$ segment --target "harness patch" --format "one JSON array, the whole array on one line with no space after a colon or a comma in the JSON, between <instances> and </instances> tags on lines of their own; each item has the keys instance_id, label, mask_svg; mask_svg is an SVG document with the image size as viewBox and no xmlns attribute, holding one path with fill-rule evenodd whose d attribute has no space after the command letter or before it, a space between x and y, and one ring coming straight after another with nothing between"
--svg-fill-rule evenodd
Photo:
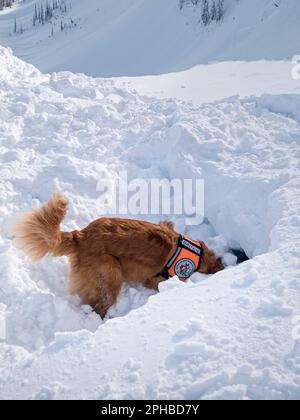
<instances>
[{"instance_id":1,"label":"harness patch","mask_svg":"<svg viewBox=\"0 0 300 420\"><path fill-rule=\"evenodd\" d=\"M195 264L194 264L192 260L188 259L181 259L175 266L175 273L179 278L188 279L196 270Z\"/></svg>"}]
</instances>

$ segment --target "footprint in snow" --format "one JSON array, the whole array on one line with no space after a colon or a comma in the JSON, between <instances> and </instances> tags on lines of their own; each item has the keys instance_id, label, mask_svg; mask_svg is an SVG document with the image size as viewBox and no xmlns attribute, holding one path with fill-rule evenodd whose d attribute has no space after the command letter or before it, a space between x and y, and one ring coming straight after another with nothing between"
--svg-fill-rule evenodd
<instances>
[{"instance_id":1,"label":"footprint in snow","mask_svg":"<svg viewBox=\"0 0 300 420\"><path fill-rule=\"evenodd\" d=\"M180 342L189 338L195 337L194 336L198 333L200 333L204 331L204 327L203 322L199 319L191 319L184 327L180 329L174 334L173 338L173 342Z\"/></svg>"},{"instance_id":2,"label":"footprint in snow","mask_svg":"<svg viewBox=\"0 0 300 420\"><path fill-rule=\"evenodd\" d=\"M249 287L258 280L258 272L252 269L243 277L239 278L234 281L233 282L231 286L233 288L245 288Z\"/></svg>"},{"instance_id":3,"label":"footprint in snow","mask_svg":"<svg viewBox=\"0 0 300 420\"><path fill-rule=\"evenodd\" d=\"M266 299L262 299L259 306L256 311L256 314L260 317L265 318L284 317L288 317L292 315L294 311L295 310L291 307L285 304L285 302L281 299L275 296L271 296L270 298Z\"/></svg>"}]
</instances>

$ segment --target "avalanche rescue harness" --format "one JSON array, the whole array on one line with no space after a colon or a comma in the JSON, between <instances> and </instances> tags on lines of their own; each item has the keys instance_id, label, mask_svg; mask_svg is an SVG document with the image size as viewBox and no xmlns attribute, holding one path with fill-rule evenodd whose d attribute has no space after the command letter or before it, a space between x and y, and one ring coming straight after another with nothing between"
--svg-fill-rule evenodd
<instances>
[{"instance_id":1,"label":"avalanche rescue harness","mask_svg":"<svg viewBox=\"0 0 300 420\"><path fill-rule=\"evenodd\" d=\"M180 236L177 249L175 253L169 261L163 270L159 275L160 275L167 280L172 277L177 276L181 281L185 281L191 277L191 275L198 271L200 269L204 252L203 248L200 243L183 236Z\"/></svg>"}]
</instances>

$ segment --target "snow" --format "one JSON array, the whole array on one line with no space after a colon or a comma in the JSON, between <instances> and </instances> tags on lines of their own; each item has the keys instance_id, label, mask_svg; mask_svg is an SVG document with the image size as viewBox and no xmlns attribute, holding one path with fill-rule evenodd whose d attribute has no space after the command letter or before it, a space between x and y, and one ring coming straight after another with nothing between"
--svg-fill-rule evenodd
<instances>
[{"instance_id":1,"label":"snow","mask_svg":"<svg viewBox=\"0 0 300 420\"><path fill-rule=\"evenodd\" d=\"M17 56L30 62L44 72L67 70L84 73L93 76L142 76L175 72L189 69L194 66L219 61L254 61L263 60L290 61L295 54L299 54L299 27L300 5L299 0L281 0L278 8L272 0L225 0L226 13L223 21L205 28L198 23L202 12L198 7L185 7L180 12L178 0L120 0L112 2L111 0L90 0L86 3L79 0L71 0L72 7L62 19L66 25L73 19L77 26L62 33L60 29L61 18L58 14L52 24L32 28L32 19L35 3L40 4L40 0L28 0L16 9L0 12L0 45L10 46ZM14 34L14 17L23 28L24 34ZM52 38L52 25L54 33Z\"/></svg>"},{"instance_id":2,"label":"snow","mask_svg":"<svg viewBox=\"0 0 300 420\"><path fill-rule=\"evenodd\" d=\"M285 90L284 79L278 91L269 84L269 92L243 92L242 97L223 98L225 94L194 103L167 97L167 93L158 98L141 95L127 82L111 79L96 79L68 72L45 74L15 57L9 49L0 47L0 308L0 320L6 319L0 330L0 398L5 399L140 399L191 399L300 399L300 339L299 334L300 260L300 182L299 149L300 125L298 85ZM99 179L117 176L120 170L127 170L132 178L203 178L205 182L206 221L202 226L185 228L184 217L173 216L176 227L182 232L203 240L228 262L226 270L210 277L196 273L186 284L173 279L162 284L159 294L124 286L119 300L104 322L87 307L82 307L78 298L67 296L67 261L63 259L47 259L34 266L17 251L8 230L17 212L36 207L49 198L54 189L64 192L70 200L70 210L63 229L71 230L82 227L108 210L96 189ZM251 259L239 266L229 250L240 246ZM149 220L156 222L160 219L153 215Z\"/></svg>"},{"instance_id":3,"label":"snow","mask_svg":"<svg viewBox=\"0 0 300 420\"><path fill-rule=\"evenodd\" d=\"M180 12L177 0L91 0L87 2L72 0L72 6L62 18L67 24L72 17L76 25L60 33L61 16L57 14L52 25L32 28L31 23L35 0L28 0L22 4L0 12L0 45L10 46L18 57L36 66L21 61L7 48L0 47L0 389L0 399L300 399L300 216L300 148L300 81L292 77L297 61L291 59L299 53L299 0L278 0L278 7L270 0L225 0L226 12L223 22L204 28L199 24L199 8L186 6ZM175 278L161 284L159 293L124 285L119 300L103 321L76 297L68 297L68 265L66 259L47 259L34 266L16 249L8 229L18 212L37 207L49 198L54 190L62 191L70 199L70 209L64 224L66 231L80 228L111 210L97 189L99 180L118 177L121 171L127 171L131 178L205 179L205 222L199 226L187 227L184 216L171 216L178 231L205 241L227 265L226 270L212 277L196 274L185 284ZM231 248L245 250L250 259L239 266ZM13 33L14 18L25 29L22 35ZM161 217L140 215L157 223ZM97 77L114 77L93 79L77 72Z\"/></svg>"},{"instance_id":4,"label":"snow","mask_svg":"<svg viewBox=\"0 0 300 420\"><path fill-rule=\"evenodd\" d=\"M229 61L204 65L199 65L184 71L154 76L124 77L113 78L120 87L125 86L138 91L141 95L158 97L164 99L172 97L185 101L191 101L196 104L202 104L207 102L211 102L234 96L247 97L253 95L260 96L264 94L291 94L300 93L300 86L299 81L292 78L292 71L295 66L291 61L271 61L261 60L259 61Z\"/></svg>"}]
</instances>

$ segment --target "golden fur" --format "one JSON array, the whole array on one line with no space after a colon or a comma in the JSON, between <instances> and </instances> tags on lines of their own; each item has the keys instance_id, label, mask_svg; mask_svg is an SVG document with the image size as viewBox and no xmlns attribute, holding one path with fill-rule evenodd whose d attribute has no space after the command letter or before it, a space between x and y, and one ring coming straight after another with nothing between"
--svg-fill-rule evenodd
<instances>
[{"instance_id":1,"label":"golden fur","mask_svg":"<svg viewBox=\"0 0 300 420\"><path fill-rule=\"evenodd\" d=\"M20 219L12 228L12 232L15 237L17 245L34 261L38 261L47 255L58 256L68 256L71 268L70 277L70 293L81 297L84 304L89 304L103 317L111 306L115 303L120 291L122 281L133 283L141 283L146 287L158 290L158 284L165 279L157 277L176 250L179 236L171 222L164 222L158 225L146 222L123 219L116 219L102 218L95 221L81 231L67 232L60 231L60 225L67 213L68 200L56 192L47 204L39 209L22 215ZM207 274L216 273L224 268L220 261L203 243L204 255L200 271Z\"/></svg>"}]
</instances>

